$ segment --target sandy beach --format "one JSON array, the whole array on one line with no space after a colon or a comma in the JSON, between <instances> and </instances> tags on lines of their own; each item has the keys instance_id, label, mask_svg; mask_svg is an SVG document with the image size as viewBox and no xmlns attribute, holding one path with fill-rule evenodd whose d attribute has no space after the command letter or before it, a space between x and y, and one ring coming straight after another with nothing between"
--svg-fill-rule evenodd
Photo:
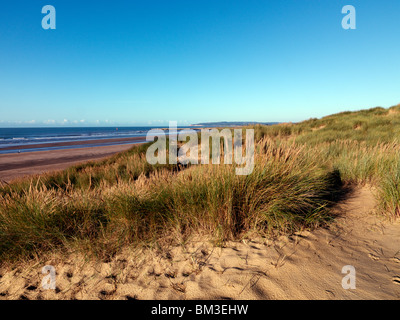
<instances>
[{"instance_id":1,"label":"sandy beach","mask_svg":"<svg viewBox=\"0 0 400 320\"><path fill-rule=\"evenodd\" d=\"M16 150L37 149L43 148L66 147L70 147L76 146L76 147L89 145L92 146L112 145L125 144L130 142L134 143L141 142L145 141L145 137L132 137L128 138L123 138L101 139L92 140L76 141L57 142L49 143L44 143L16 146L2 147L0 150L3 151Z\"/></svg>"},{"instance_id":2,"label":"sandy beach","mask_svg":"<svg viewBox=\"0 0 400 320\"><path fill-rule=\"evenodd\" d=\"M0 181L9 182L15 179L27 176L66 169L70 166L88 161L102 159L110 156L116 153L127 150L133 146L133 143L137 144L139 141L143 141L143 138L128 138L126 139L113 139L90 141L62 143L62 146L69 146L86 144L101 143L126 143L132 140L132 144L126 144L106 146L101 146L80 148L46 151L39 151L18 153L6 154L0 155ZM58 143L44 145L47 147L54 147L61 145ZM44 146L42 145L36 145L37 148ZM20 150L24 147L18 147Z\"/></svg>"}]
</instances>

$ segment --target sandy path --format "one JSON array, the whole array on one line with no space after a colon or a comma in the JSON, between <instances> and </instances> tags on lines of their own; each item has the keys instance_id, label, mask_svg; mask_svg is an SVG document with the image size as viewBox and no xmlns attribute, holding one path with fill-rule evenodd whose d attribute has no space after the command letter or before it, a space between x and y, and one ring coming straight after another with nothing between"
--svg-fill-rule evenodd
<instances>
[{"instance_id":1,"label":"sandy path","mask_svg":"<svg viewBox=\"0 0 400 320\"><path fill-rule=\"evenodd\" d=\"M231 242L224 248L213 248L209 243L193 242L185 247L176 247L167 252L160 253L152 252L135 255L124 252L109 263L94 263L72 255L67 259L54 258L46 263L55 266L57 274L57 290L43 290L41 286L43 264L30 264L11 271L2 270L0 281L0 298L13 299L25 298L30 299L153 299L400 299L400 224L387 222L373 214L375 203L372 192L366 188L361 188L339 206L342 215L326 229L321 229L311 232L303 232L291 237L282 237L278 240L265 244L258 242ZM353 265L356 271L356 289L343 289L341 283L344 276L341 272L344 265Z\"/></svg>"}]
</instances>

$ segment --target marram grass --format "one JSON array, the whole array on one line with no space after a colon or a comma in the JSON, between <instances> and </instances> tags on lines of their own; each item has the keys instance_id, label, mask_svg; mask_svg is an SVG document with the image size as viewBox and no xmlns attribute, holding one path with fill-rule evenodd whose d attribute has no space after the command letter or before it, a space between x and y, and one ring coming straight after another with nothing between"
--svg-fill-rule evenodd
<instances>
[{"instance_id":1,"label":"marram grass","mask_svg":"<svg viewBox=\"0 0 400 320\"><path fill-rule=\"evenodd\" d=\"M273 140L266 138L257 144L254 172L247 176L237 176L233 165L205 165L193 166L181 171L173 170L167 165L148 170L143 155L132 152L98 166L92 164L67 170L62 173L22 182L3 188L0 200L0 258L7 259L62 247L87 250L90 243L90 250L103 256L115 254L123 245L150 245L185 241L194 234L205 235L220 244L227 240L243 238L255 233L263 235L291 232L307 227L312 227L324 222L329 218L327 207L330 202L330 196L338 187L333 175L315 155L310 155L304 147L290 144L277 146ZM144 169L141 175L135 176L126 172L119 173L120 178L112 178L123 163L126 171L139 167ZM99 176L103 178L91 182L92 177ZM111 175L107 170L113 170Z\"/></svg>"}]
</instances>

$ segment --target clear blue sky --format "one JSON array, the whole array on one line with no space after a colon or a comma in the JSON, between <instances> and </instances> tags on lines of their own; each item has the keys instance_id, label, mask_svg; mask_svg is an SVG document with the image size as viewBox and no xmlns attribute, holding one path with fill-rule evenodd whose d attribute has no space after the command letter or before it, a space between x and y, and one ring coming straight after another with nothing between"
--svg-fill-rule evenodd
<instances>
[{"instance_id":1,"label":"clear blue sky","mask_svg":"<svg viewBox=\"0 0 400 320\"><path fill-rule=\"evenodd\" d=\"M388 107L400 102L400 0L373 1L369 0L279 0L273 1L237 0L146 0L138 1L4 0L1 5L0 18L0 126L21 125L147 125L163 125L170 120L177 120L179 125L209 121L297 121L347 110L354 110L379 106ZM341 26L342 6L352 4L357 10L357 30L344 30ZM45 30L41 28L42 7L49 4L56 8L56 30Z\"/></svg>"}]
</instances>

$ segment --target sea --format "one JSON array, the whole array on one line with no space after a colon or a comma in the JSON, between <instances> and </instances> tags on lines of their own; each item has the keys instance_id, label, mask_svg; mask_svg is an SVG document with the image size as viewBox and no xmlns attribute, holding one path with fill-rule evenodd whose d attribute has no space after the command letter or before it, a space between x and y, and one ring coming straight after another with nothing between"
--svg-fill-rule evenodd
<instances>
[{"instance_id":1,"label":"sea","mask_svg":"<svg viewBox=\"0 0 400 320\"><path fill-rule=\"evenodd\" d=\"M146 141L146 136L149 130L159 128L163 129L167 127L146 127L141 127L35 127L27 128L23 127L15 128L0 128L0 154L17 153L66 149L82 148L89 147L140 143ZM217 126L223 126L237 124L243 125L243 123L231 123L220 122L207 124L210 127ZM111 141L108 139L129 138L134 137L144 138L133 141ZM189 128L193 130L198 130L206 124L200 124ZM178 132L185 129L189 127L184 127L178 126ZM62 143L67 143L72 141L75 145L62 145ZM165 134L172 133L168 129ZM85 142L81 146L78 142ZM264 123L268 125L275 123ZM55 147L54 143L58 143Z\"/></svg>"},{"instance_id":2,"label":"sea","mask_svg":"<svg viewBox=\"0 0 400 320\"><path fill-rule=\"evenodd\" d=\"M42 127L44 128L0 128L0 154L28 152L35 151L40 151L98 146L103 146L121 144L131 144L137 142L111 142L106 140L110 139L138 137L142 137L145 142L147 133L150 129L162 127ZM87 143L81 145L77 144L72 146L50 146L55 143L89 141L93 140L93 144ZM17 146L22 146L25 148L18 149ZM104 140L104 143L99 142L96 140ZM12 150L8 149L13 146ZM35 147L40 144L40 147ZM143 141L139 140L137 143Z\"/></svg>"}]
</instances>

